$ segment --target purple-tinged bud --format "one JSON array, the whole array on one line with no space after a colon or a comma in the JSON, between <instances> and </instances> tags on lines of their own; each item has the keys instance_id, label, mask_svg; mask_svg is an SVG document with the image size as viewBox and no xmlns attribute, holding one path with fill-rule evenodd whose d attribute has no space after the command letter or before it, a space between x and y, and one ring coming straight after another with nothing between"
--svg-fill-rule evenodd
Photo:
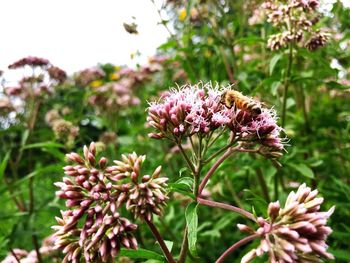
<instances>
[{"instance_id":1,"label":"purple-tinged bud","mask_svg":"<svg viewBox=\"0 0 350 263\"><path fill-rule=\"evenodd\" d=\"M69 154L66 154L66 157L70 160L72 161L80 164L84 164L84 161L82 157L81 159L81 156L76 153L73 152Z\"/></svg>"},{"instance_id":2,"label":"purple-tinged bud","mask_svg":"<svg viewBox=\"0 0 350 263\"><path fill-rule=\"evenodd\" d=\"M108 161L107 162L107 158L103 157L99 160L99 166L101 170L105 170L103 169L105 168Z\"/></svg>"}]
</instances>

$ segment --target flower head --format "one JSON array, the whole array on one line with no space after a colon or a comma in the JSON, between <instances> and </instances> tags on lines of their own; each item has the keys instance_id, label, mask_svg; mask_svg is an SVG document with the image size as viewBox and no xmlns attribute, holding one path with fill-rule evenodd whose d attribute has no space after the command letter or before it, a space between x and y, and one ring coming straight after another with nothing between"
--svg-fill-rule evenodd
<instances>
[{"instance_id":1,"label":"flower head","mask_svg":"<svg viewBox=\"0 0 350 263\"><path fill-rule=\"evenodd\" d=\"M222 92L218 87L219 86L214 87L210 84L202 85L201 83L196 85L186 85L177 89L173 89L158 102L151 103L148 109L149 115L147 119L149 124L156 129L159 133L153 133L149 135L154 138L161 138L165 137L172 138L176 137L189 136L195 133L199 133L206 134L230 122L230 111L221 105L219 99Z\"/></svg>"},{"instance_id":2,"label":"flower head","mask_svg":"<svg viewBox=\"0 0 350 263\"><path fill-rule=\"evenodd\" d=\"M116 176L113 178L118 180L126 178L130 179L128 183L119 186L116 188L123 193L119 197L126 201L126 208L131 211L136 218L139 217L149 221L152 220L152 214L162 215L161 214L168 198L166 194L166 190L168 178L166 177L159 177L161 172L161 166L157 167L151 176L141 174L141 168L142 164L145 160L145 156L139 156L134 153L122 156L122 161L113 161L117 165L109 168L110 173Z\"/></svg>"},{"instance_id":3,"label":"flower head","mask_svg":"<svg viewBox=\"0 0 350 263\"><path fill-rule=\"evenodd\" d=\"M260 256L265 253L269 254L269 262L321 262L321 258L330 259L334 259L333 255L326 251L328 247L325 240L332 231L326 224L328 219L334 211L334 206L326 212L320 212L320 206L323 202L323 198L317 197L318 191L312 190L303 183L296 192L291 192L286 201L284 208L281 208L278 201L269 204L268 209L268 219L258 218L259 228L255 231L244 225L237 226L243 231L254 232L261 235L261 241L259 246L249 252L243 257L241 262L249 262L256 256Z\"/></svg>"},{"instance_id":4,"label":"flower head","mask_svg":"<svg viewBox=\"0 0 350 263\"><path fill-rule=\"evenodd\" d=\"M27 65L33 67L44 67L49 65L51 63L46 59L37 57L29 56L19 60L8 66L9 69L15 69L23 67Z\"/></svg>"}]
</instances>

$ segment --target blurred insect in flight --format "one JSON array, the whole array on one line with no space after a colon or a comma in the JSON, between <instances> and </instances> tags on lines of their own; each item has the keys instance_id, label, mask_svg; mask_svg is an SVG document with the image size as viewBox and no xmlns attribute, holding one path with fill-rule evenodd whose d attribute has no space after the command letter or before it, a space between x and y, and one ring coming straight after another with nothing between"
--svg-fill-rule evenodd
<instances>
[{"instance_id":1,"label":"blurred insect in flight","mask_svg":"<svg viewBox=\"0 0 350 263\"><path fill-rule=\"evenodd\" d=\"M132 23L128 24L127 23L123 23L124 29L130 34L138 34L137 28L137 24L136 23Z\"/></svg>"},{"instance_id":2,"label":"blurred insect in flight","mask_svg":"<svg viewBox=\"0 0 350 263\"><path fill-rule=\"evenodd\" d=\"M234 106L236 110L237 109L243 110L248 112L252 114L253 115L257 115L261 114L262 111L260 106L257 102L250 98L235 90L227 90L222 93L220 103L225 105L226 107L230 109Z\"/></svg>"}]
</instances>

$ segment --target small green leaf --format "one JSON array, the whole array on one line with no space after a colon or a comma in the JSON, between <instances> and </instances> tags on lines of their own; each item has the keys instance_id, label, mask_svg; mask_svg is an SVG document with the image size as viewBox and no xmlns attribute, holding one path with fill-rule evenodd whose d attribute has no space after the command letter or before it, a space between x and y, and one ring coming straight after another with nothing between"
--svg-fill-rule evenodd
<instances>
[{"instance_id":1,"label":"small green leaf","mask_svg":"<svg viewBox=\"0 0 350 263\"><path fill-rule=\"evenodd\" d=\"M188 244L190 253L194 256L197 257L196 245L197 239L198 218L197 211L197 203L190 203L187 207L185 213L186 221L188 232Z\"/></svg>"},{"instance_id":2,"label":"small green leaf","mask_svg":"<svg viewBox=\"0 0 350 263\"><path fill-rule=\"evenodd\" d=\"M283 54L281 53L274 55L270 61L269 68L269 72L271 76L272 74L274 69L277 63L282 57Z\"/></svg>"},{"instance_id":3,"label":"small green leaf","mask_svg":"<svg viewBox=\"0 0 350 263\"><path fill-rule=\"evenodd\" d=\"M7 166L8 161L10 157L10 152L11 151L7 152L5 156L1 162L0 167L0 182L1 182L5 172L5 170Z\"/></svg>"},{"instance_id":4,"label":"small green leaf","mask_svg":"<svg viewBox=\"0 0 350 263\"><path fill-rule=\"evenodd\" d=\"M153 259L163 261L165 260L163 256L155 252L149 250L138 248L140 249L134 250L130 249L126 249L122 248L120 252L120 256L125 256L130 258L139 259Z\"/></svg>"},{"instance_id":5,"label":"small green leaf","mask_svg":"<svg viewBox=\"0 0 350 263\"><path fill-rule=\"evenodd\" d=\"M182 194L186 195L194 199L194 194L193 196L192 190L193 182L194 184L193 178L187 177L182 177L174 183L169 183L169 189L172 191L178 192Z\"/></svg>"},{"instance_id":6,"label":"small green leaf","mask_svg":"<svg viewBox=\"0 0 350 263\"><path fill-rule=\"evenodd\" d=\"M300 164L287 164L291 167L297 171L304 176L308 178L314 179L312 178L314 178L314 174L312 170L306 165L302 163Z\"/></svg>"},{"instance_id":7,"label":"small green leaf","mask_svg":"<svg viewBox=\"0 0 350 263\"><path fill-rule=\"evenodd\" d=\"M21 146L23 147L26 143L28 139L29 135L29 130L27 129L23 132L21 140Z\"/></svg>"},{"instance_id":8,"label":"small green leaf","mask_svg":"<svg viewBox=\"0 0 350 263\"><path fill-rule=\"evenodd\" d=\"M173 242L168 240L164 240L164 242L166 245L166 246L171 253L173 246Z\"/></svg>"},{"instance_id":9,"label":"small green leaf","mask_svg":"<svg viewBox=\"0 0 350 263\"><path fill-rule=\"evenodd\" d=\"M64 148L64 145L54 142L50 141L49 141L45 142L36 143L27 145L26 145L22 147L22 150L26 149L39 148Z\"/></svg>"}]
</instances>

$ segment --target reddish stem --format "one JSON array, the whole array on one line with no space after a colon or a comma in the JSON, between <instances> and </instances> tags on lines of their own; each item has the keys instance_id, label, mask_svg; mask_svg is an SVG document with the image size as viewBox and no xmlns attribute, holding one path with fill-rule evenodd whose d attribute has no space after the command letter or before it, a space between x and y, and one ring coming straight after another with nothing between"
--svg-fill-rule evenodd
<instances>
[{"instance_id":1,"label":"reddish stem","mask_svg":"<svg viewBox=\"0 0 350 263\"><path fill-rule=\"evenodd\" d=\"M200 195L210 178L223 161L227 159L231 154L233 154L236 149L238 149L237 147L235 148L230 147L213 165L209 170L203 179L199 186L198 191L198 195Z\"/></svg>"},{"instance_id":2,"label":"reddish stem","mask_svg":"<svg viewBox=\"0 0 350 263\"><path fill-rule=\"evenodd\" d=\"M217 259L215 263L222 263L226 257L230 254L235 250L241 246L260 236L260 234L255 234L248 236L242 239L234 244L229 248Z\"/></svg>"},{"instance_id":3,"label":"reddish stem","mask_svg":"<svg viewBox=\"0 0 350 263\"><path fill-rule=\"evenodd\" d=\"M172 263L176 263L176 262L172 256L165 243L163 239L158 231L156 227L153 223L152 221L148 221L145 217L145 221L149 227L152 233L157 240L167 260L167 262Z\"/></svg>"},{"instance_id":4,"label":"reddish stem","mask_svg":"<svg viewBox=\"0 0 350 263\"><path fill-rule=\"evenodd\" d=\"M236 213L238 213L251 220L256 222L256 220L253 214L243 209L230 205L222 203L204 199L199 197L197 197L197 202L203 205L219 208L220 208L232 211Z\"/></svg>"}]
</instances>

